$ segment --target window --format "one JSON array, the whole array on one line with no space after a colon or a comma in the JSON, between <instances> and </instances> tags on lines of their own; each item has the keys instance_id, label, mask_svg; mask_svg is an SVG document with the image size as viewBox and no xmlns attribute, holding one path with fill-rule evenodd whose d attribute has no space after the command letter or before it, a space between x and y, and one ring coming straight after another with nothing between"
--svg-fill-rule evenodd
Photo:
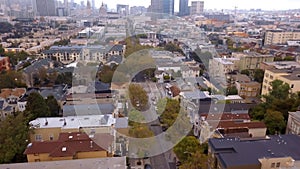
<instances>
[{"instance_id":1,"label":"window","mask_svg":"<svg viewBox=\"0 0 300 169\"><path fill-rule=\"evenodd\" d=\"M294 88L294 84L293 85L292 83L291 88Z\"/></svg>"},{"instance_id":2,"label":"window","mask_svg":"<svg viewBox=\"0 0 300 169\"><path fill-rule=\"evenodd\" d=\"M272 163L271 166L271 168L275 168L275 163Z\"/></svg>"},{"instance_id":3,"label":"window","mask_svg":"<svg viewBox=\"0 0 300 169\"><path fill-rule=\"evenodd\" d=\"M35 135L35 140L37 141L41 141L42 140L42 136L40 135Z\"/></svg>"},{"instance_id":4,"label":"window","mask_svg":"<svg viewBox=\"0 0 300 169\"><path fill-rule=\"evenodd\" d=\"M49 140L52 141L54 138L53 134L50 134L49 136Z\"/></svg>"},{"instance_id":5,"label":"window","mask_svg":"<svg viewBox=\"0 0 300 169\"><path fill-rule=\"evenodd\" d=\"M280 166L280 162L276 163L276 168L279 168Z\"/></svg>"}]
</instances>

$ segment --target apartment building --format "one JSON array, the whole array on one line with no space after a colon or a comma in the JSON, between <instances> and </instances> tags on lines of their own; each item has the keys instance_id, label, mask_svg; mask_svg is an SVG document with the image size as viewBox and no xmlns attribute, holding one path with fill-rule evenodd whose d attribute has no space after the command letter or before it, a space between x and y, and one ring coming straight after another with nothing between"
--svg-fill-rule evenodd
<instances>
[{"instance_id":1,"label":"apartment building","mask_svg":"<svg viewBox=\"0 0 300 169\"><path fill-rule=\"evenodd\" d=\"M68 160L79 159L100 158L109 156L109 152L100 146L92 139L85 133L77 132L71 133L60 133L57 141L53 141L33 142L28 145L24 153L27 157L28 162L52 161Z\"/></svg>"},{"instance_id":2,"label":"apartment building","mask_svg":"<svg viewBox=\"0 0 300 169\"><path fill-rule=\"evenodd\" d=\"M250 139L228 138L210 139L208 143L209 146L208 151L208 163L211 169L260 169L299 168L299 164L300 156L299 152L300 150L299 144L300 140L300 136L296 135L275 135L273 136L268 136L263 139Z\"/></svg>"},{"instance_id":3,"label":"apartment building","mask_svg":"<svg viewBox=\"0 0 300 169\"><path fill-rule=\"evenodd\" d=\"M238 69L237 64L238 66L239 59L237 58L214 58L209 60L209 70L210 76L215 77L225 77L226 74L233 72L233 71Z\"/></svg>"},{"instance_id":4,"label":"apartment building","mask_svg":"<svg viewBox=\"0 0 300 169\"><path fill-rule=\"evenodd\" d=\"M54 46L50 48L50 49L43 52L42 51L41 57L45 59L46 58L61 62L61 63L65 64L69 64L76 61L95 62L105 62L109 60L109 56L122 56L125 52L125 46L121 45L106 46L102 46L98 45L99 46Z\"/></svg>"},{"instance_id":5,"label":"apartment building","mask_svg":"<svg viewBox=\"0 0 300 169\"><path fill-rule=\"evenodd\" d=\"M30 133L30 139L33 143L33 141L55 141L59 139L60 133L69 132L85 132L89 134L100 133L113 133L113 126L117 120L111 115L90 115L88 116L78 116L58 117L42 118L38 118L30 122L30 125L34 128L34 133Z\"/></svg>"},{"instance_id":6,"label":"apartment building","mask_svg":"<svg viewBox=\"0 0 300 169\"><path fill-rule=\"evenodd\" d=\"M192 15L203 14L204 12L204 1L192 1L191 3L190 14Z\"/></svg>"},{"instance_id":7,"label":"apartment building","mask_svg":"<svg viewBox=\"0 0 300 169\"><path fill-rule=\"evenodd\" d=\"M267 31L265 34L265 40L264 45L272 45L285 44L290 40L299 40L300 38L300 31L293 31L275 30L270 30L272 31Z\"/></svg>"},{"instance_id":8,"label":"apartment building","mask_svg":"<svg viewBox=\"0 0 300 169\"><path fill-rule=\"evenodd\" d=\"M300 91L300 69L298 68L292 68L290 69L266 69L265 71L261 94L264 95L268 94L272 89L271 85L272 81L276 80L280 80L289 85L291 89L291 92L295 93L296 92Z\"/></svg>"},{"instance_id":9,"label":"apartment building","mask_svg":"<svg viewBox=\"0 0 300 169\"><path fill-rule=\"evenodd\" d=\"M240 52L232 53L232 57L238 59L239 59L238 66L237 64L238 70L242 71L240 70L250 69L254 70L255 69L259 69L262 62L273 62L274 60L274 56L270 55L264 55L257 53L253 52L249 52L248 51L244 52Z\"/></svg>"},{"instance_id":10,"label":"apartment building","mask_svg":"<svg viewBox=\"0 0 300 169\"><path fill-rule=\"evenodd\" d=\"M300 135L300 111L295 111L297 112L289 112L288 122L287 123L286 134L293 134Z\"/></svg>"}]
</instances>

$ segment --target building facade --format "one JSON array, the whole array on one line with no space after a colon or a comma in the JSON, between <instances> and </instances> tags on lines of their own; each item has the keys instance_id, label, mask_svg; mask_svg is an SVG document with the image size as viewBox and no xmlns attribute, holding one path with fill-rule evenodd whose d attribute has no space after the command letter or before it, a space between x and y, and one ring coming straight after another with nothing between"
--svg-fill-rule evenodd
<instances>
[{"instance_id":1,"label":"building facade","mask_svg":"<svg viewBox=\"0 0 300 169\"><path fill-rule=\"evenodd\" d=\"M300 135L300 111L295 111L297 112L289 112L288 123L287 122L286 134L293 134Z\"/></svg>"},{"instance_id":2,"label":"building facade","mask_svg":"<svg viewBox=\"0 0 300 169\"><path fill-rule=\"evenodd\" d=\"M260 64L263 62L273 62L274 60L274 56L272 55L263 55L258 53L252 52L235 52L237 53L232 53L232 57L235 58L239 59L238 66L238 70L242 70L251 69L251 70L258 69L260 68Z\"/></svg>"},{"instance_id":3,"label":"building facade","mask_svg":"<svg viewBox=\"0 0 300 169\"><path fill-rule=\"evenodd\" d=\"M299 40L300 38L300 31L289 31L277 30L273 30L271 31L267 31L265 34L265 40L264 45L272 45L285 44L290 40Z\"/></svg>"},{"instance_id":4,"label":"building facade","mask_svg":"<svg viewBox=\"0 0 300 169\"><path fill-rule=\"evenodd\" d=\"M289 85L292 93L296 93L296 92L300 91L300 69L294 69L290 68L292 69L266 69L265 71L264 78L263 82L261 95L266 95L272 90L272 86L271 85L274 80L280 80Z\"/></svg>"},{"instance_id":5,"label":"building facade","mask_svg":"<svg viewBox=\"0 0 300 169\"><path fill-rule=\"evenodd\" d=\"M56 16L56 10L55 1L53 0L35 0L36 6L36 10L37 16Z\"/></svg>"},{"instance_id":6,"label":"building facade","mask_svg":"<svg viewBox=\"0 0 300 169\"><path fill-rule=\"evenodd\" d=\"M174 15L174 0L151 0L151 4L150 11L154 13L163 13L171 15Z\"/></svg>"},{"instance_id":7,"label":"building facade","mask_svg":"<svg viewBox=\"0 0 300 169\"><path fill-rule=\"evenodd\" d=\"M192 15L196 15L203 14L204 12L204 1L192 1L191 5L190 14Z\"/></svg>"}]
</instances>

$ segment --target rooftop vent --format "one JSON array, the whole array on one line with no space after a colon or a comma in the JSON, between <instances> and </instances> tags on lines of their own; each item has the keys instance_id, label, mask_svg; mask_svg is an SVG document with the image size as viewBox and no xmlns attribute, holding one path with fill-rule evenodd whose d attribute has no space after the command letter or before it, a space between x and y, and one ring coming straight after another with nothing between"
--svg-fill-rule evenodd
<instances>
[{"instance_id":1,"label":"rooftop vent","mask_svg":"<svg viewBox=\"0 0 300 169\"><path fill-rule=\"evenodd\" d=\"M72 139L73 137L74 136L69 136L69 139Z\"/></svg>"},{"instance_id":2,"label":"rooftop vent","mask_svg":"<svg viewBox=\"0 0 300 169\"><path fill-rule=\"evenodd\" d=\"M62 147L62 152L66 152L67 150L67 148L66 147Z\"/></svg>"}]
</instances>

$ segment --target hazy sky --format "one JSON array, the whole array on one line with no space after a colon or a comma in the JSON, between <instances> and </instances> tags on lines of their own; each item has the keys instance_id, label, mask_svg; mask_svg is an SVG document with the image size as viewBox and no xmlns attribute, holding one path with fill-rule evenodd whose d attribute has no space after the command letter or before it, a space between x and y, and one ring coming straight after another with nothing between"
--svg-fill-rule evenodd
<instances>
[{"instance_id":1,"label":"hazy sky","mask_svg":"<svg viewBox=\"0 0 300 169\"><path fill-rule=\"evenodd\" d=\"M258 8L270 10L271 9L291 9L300 8L300 0L204 0L204 8L207 9L232 9L236 6L240 9L249 9L253 8L257 9ZM143 6L147 7L151 4L151 0L102 0L95 0L97 8L98 6L99 8L102 1L107 4L110 9L114 9L116 8L116 4L126 4L132 6ZM179 0L175 0L175 11L179 11ZM83 1L81 0L74 0L77 2ZM193 0L190 0L190 4ZM88 0L84 0L85 2Z\"/></svg>"}]
</instances>

